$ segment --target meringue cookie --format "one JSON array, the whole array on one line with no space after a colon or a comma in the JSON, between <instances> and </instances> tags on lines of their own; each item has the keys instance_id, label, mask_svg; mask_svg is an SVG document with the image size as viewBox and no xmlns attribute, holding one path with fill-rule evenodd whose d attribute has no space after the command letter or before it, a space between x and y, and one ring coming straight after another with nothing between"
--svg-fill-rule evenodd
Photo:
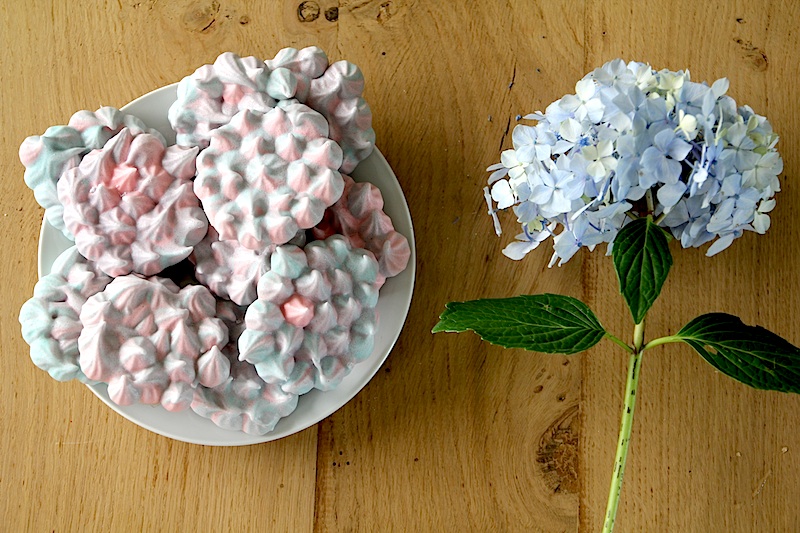
<instances>
[{"instance_id":1,"label":"meringue cookie","mask_svg":"<svg viewBox=\"0 0 800 533\"><path fill-rule=\"evenodd\" d=\"M169 109L168 116L170 123L177 134L177 144L185 146L196 146L203 148L208 146L210 133L216 128L229 122L232 116L244 109L266 112L274 106L276 102L267 92L268 87L274 87L281 84L277 81L270 84L270 71L262 61L252 56L243 58L231 52L225 52L216 59L213 65L205 65L197 69L193 74L182 79L177 88L177 99Z\"/></svg>"},{"instance_id":2,"label":"meringue cookie","mask_svg":"<svg viewBox=\"0 0 800 533\"><path fill-rule=\"evenodd\" d=\"M207 287L217 296L231 300L237 304L246 306L256 299L256 287L259 279L269 268L270 251L259 252L242 247L237 240L220 240L218 233L210 226L207 234L201 242L196 245L190 259L195 265L195 275L200 282Z\"/></svg>"},{"instance_id":3,"label":"meringue cookie","mask_svg":"<svg viewBox=\"0 0 800 533\"><path fill-rule=\"evenodd\" d=\"M372 116L369 106L362 96L364 85L363 75L357 66L347 61L338 61L330 66L321 77L312 80L306 104L323 115L330 123L330 137L340 145L343 151L343 161L340 169L341 173L351 173L359 162L367 158L372 152L375 142L375 133L372 127Z\"/></svg>"},{"instance_id":4,"label":"meringue cookie","mask_svg":"<svg viewBox=\"0 0 800 533\"><path fill-rule=\"evenodd\" d=\"M117 277L101 292L89 298L81 309L80 318L83 328L78 339L80 368L88 378L107 383L110 399L121 406L134 403L161 404L168 410L177 411L187 408L193 396L191 391L198 383L219 384L228 377L213 374L223 372L225 366L213 361L228 341L228 329L216 316L216 302L212 294L202 286L192 286L180 289L170 280L159 278L144 279L133 275ZM198 361L205 366L210 364L212 369L198 368Z\"/></svg>"},{"instance_id":5,"label":"meringue cookie","mask_svg":"<svg viewBox=\"0 0 800 533\"><path fill-rule=\"evenodd\" d=\"M252 435L263 435L273 430L278 421L294 411L298 402L298 395L286 392L277 385L267 383L260 378L251 364L231 360L231 379L216 388L199 387L195 389L191 406L193 411L199 415L210 420L223 429L243 431Z\"/></svg>"},{"instance_id":6,"label":"meringue cookie","mask_svg":"<svg viewBox=\"0 0 800 533\"><path fill-rule=\"evenodd\" d=\"M155 136L166 146L166 141L158 130L149 128L136 116L124 113L113 107L105 106L94 112L83 110L77 112L69 119L68 126L80 132L83 141L88 151L101 148L113 137L119 133L123 128L127 128L133 136L145 133Z\"/></svg>"},{"instance_id":7,"label":"meringue cookie","mask_svg":"<svg viewBox=\"0 0 800 533\"><path fill-rule=\"evenodd\" d=\"M90 381L81 370L78 361L78 340L82 327L79 317L80 311L87 298L100 293L113 279L99 271L92 263L84 258L74 246L60 254L52 266L51 273L38 281L34 289L34 296L21 307L19 318L23 337L30 346L30 356L36 366L46 371L56 380L63 381L74 379L84 382Z\"/></svg>"},{"instance_id":8,"label":"meringue cookie","mask_svg":"<svg viewBox=\"0 0 800 533\"><path fill-rule=\"evenodd\" d=\"M177 134L178 145L208 147L212 130L228 123L236 113L245 110L266 112L271 108L303 103L322 114L330 124L330 137L340 145L344 153L341 171L349 173L372 152L375 141L370 108L362 96L364 85L363 75L357 66L347 61L341 61L328 65L328 57L317 46L301 49L287 48L279 51L273 59L264 62L254 57L242 58L230 52L221 53L213 65L204 65L179 82L177 100L170 108L168 115L170 123Z\"/></svg>"},{"instance_id":9,"label":"meringue cookie","mask_svg":"<svg viewBox=\"0 0 800 533\"><path fill-rule=\"evenodd\" d=\"M269 270L270 256L276 246L270 246L260 251L251 250L244 247L236 240L220 240L219 235L213 227L209 227L207 235L195 247L189 258L195 265L194 273L198 281L207 287L217 296L230 300L239 305L246 306L253 302L257 297L256 289L260 277ZM300 231L289 243L299 246L305 246L305 231Z\"/></svg>"},{"instance_id":10,"label":"meringue cookie","mask_svg":"<svg viewBox=\"0 0 800 533\"><path fill-rule=\"evenodd\" d=\"M295 394L283 391L278 385L266 383L260 378L251 364L240 361L237 345L238 339L243 329L244 308L236 306L229 302L217 301L218 314L228 327L230 335L228 344L221 350L229 363L230 377L213 387L200 385L195 389L191 407L194 412L201 416L209 419L217 425L225 429L244 432L255 435L262 435L272 431L279 420L293 412L299 397Z\"/></svg>"},{"instance_id":11,"label":"meringue cookie","mask_svg":"<svg viewBox=\"0 0 800 533\"><path fill-rule=\"evenodd\" d=\"M103 107L95 112L81 111L74 114L66 126L53 126L47 129L43 135L27 137L20 146L19 157L22 163L26 168L24 178L26 185L33 190L37 201L44 209L48 222L72 241L73 235L65 226L63 219L63 208L58 197L56 184L66 170L78 165L83 157L92 150L101 148L107 141L124 127L128 128L133 135L148 133L156 136L165 143L163 137L156 130L150 129L138 118L121 112L113 107Z\"/></svg>"},{"instance_id":12,"label":"meringue cookie","mask_svg":"<svg viewBox=\"0 0 800 533\"><path fill-rule=\"evenodd\" d=\"M320 114L301 104L295 104L284 108L275 108L264 114L246 110L235 115L230 123L213 131L209 147L201 152L197 160L197 177L194 183L194 192L201 201L211 226L215 228L222 240L236 240L248 249L261 250L273 244L284 244L294 237L300 229L308 229L319 223L326 208L338 200L343 190L343 181L337 170L341 163L341 148L327 137L329 125Z\"/></svg>"},{"instance_id":13,"label":"meringue cookie","mask_svg":"<svg viewBox=\"0 0 800 533\"><path fill-rule=\"evenodd\" d=\"M313 46L298 50L294 48L285 48L279 51L273 59L265 62L268 68L274 72L283 68L294 74L295 89L292 95L286 96L274 96L278 101L293 98L304 104L307 100L312 80L321 77L328 67L328 58L324 51L317 47Z\"/></svg>"},{"instance_id":14,"label":"meringue cookie","mask_svg":"<svg viewBox=\"0 0 800 533\"><path fill-rule=\"evenodd\" d=\"M373 253L379 264L379 280L382 284L386 278L395 276L405 269L410 258L410 249L407 239L395 230L392 221L383 211L384 202L380 190L369 182L356 182L347 175L342 175L345 182L344 190L340 199L328 209L322 222L311 231L316 239L323 239L335 234L342 234L353 248L363 248Z\"/></svg>"},{"instance_id":15,"label":"meringue cookie","mask_svg":"<svg viewBox=\"0 0 800 533\"><path fill-rule=\"evenodd\" d=\"M207 220L192 189L196 148L189 149L173 146L166 148L160 138L147 134L135 135L125 127L117 135L110 139L102 149L94 150L84 157L78 166L69 169L58 183L59 198L64 206L64 223L74 235L77 247L84 256L96 262L100 269L111 276L120 276L133 272L151 276L187 257L207 232Z\"/></svg>"},{"instance_id":16,"label":"meringue cookie","mask_svg":"<svg viewBox=\"0 0 800 533\"><path fill-rule=\"evenodd\" d=\"M377 321L375 310L378 299L378 265L373 255L366 250L352 248L342 236L333 236L323 241L312 241L303 249L289 245L279 246L271 256L271 270L263 275L258 285L258 299L246 310L245 329L239 340L240 359L254 365L259 376L268 383L277 384L286 392L303 394L312 388L330 390L336 387L356 363L369 357L373 347Z\"/></svg>"}]
</instances>

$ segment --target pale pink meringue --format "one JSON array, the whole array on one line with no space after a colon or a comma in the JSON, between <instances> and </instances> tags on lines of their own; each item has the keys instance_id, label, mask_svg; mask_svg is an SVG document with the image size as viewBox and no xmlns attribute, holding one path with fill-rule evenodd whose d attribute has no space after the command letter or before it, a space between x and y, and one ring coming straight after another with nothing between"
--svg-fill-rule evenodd
<instances>
[{"instance_id":1,"label":"pale pink meringue","mask_svg":"<svg viewBox=\"0 0 800 533\"><path fill-rule=\"evenodd\" d=\"M168 116L170 123L177 134L177 144L184 146L197 146L201 148L208 146L210 133L220 126L228 123L233 115L244 109L257 110L264 112L275 106L275 100L267 94L267 89L270 79L270 73L263 61L251 56L243 58L231 52L225 52L216 59L213 65L205 65L199 68L191 75L184 78L178 85L177 100L169 109Z\"/></svg>"},{"instance_id":2,"label":"pale pink meringue","mask_svg":"<svg viewBox=\"0 0 800 533\"><path fill-rule=\"evenodd\" d=\"M207 221L192 190L193 160L198 150L172 146L166 149L159 138L146 134L136 136L124 128L101 149L90 152L79 165L68 170L58 184L59 197L64 207L64 220L67 227L74 235L77 247L84 256L96 262L100 269L111 276L120 276L131 272L153 275L187 257L206 233ZM167 171L164 164L176 174Z\"/></svg>"},{"instance_id":3,"label":"pale pink meringue","mask_svg":"<svg viewBox=\"0 0 800 533\"><path fill-rule=\"evenodd\" d=\"M207 234L201 242L197 244L189 258L195 264L194 273L196 278L218 296L230 300L239 305L247 306L255 300L257 284L260 278L269 268L270 255L276 246L270 246L260 251L251 250L242 246L237 240L220 240L219 235L213 227L209 227ZM305 231L299 231L289 243L299 246L305 246Z\"/></svg>"},{"instance_id":4,"label":"pale pink meringue","mask_svg":"<svg viewBox=\"0 0 800 533\"><path fill-rule=\"evenodd\" d=\"M309 324L314 317L314 302L311 300L299 294L294 294L280 306L280 308L286 322L298 328L302 328Z\"/></svg>"},{"instance_id":5,"label":"pale pink meringue","mask_svg":"<svg viewBox=\"0 0 800 533\"><path fill-rule=\"evenodd\" d=\"M158 130L150 129L137 117L123 113L113 107L102 107L95 112L81 111L74 114L67 125L50 127L40 136L31 136L25 139L19 149L20 160L26 169L24 175L25 183L31 188L38 203L45 208L45 215L52 226L59 230L70 240L74 240L71 232L65 227L63 217L63 207L58 197L57 182L68 169L78 165L83 157L92 150L102 148L106 142L124 128L128 128L133 136L148 132L165 142Z\"/></svg>"},{"instance_id":6,"label":"pale pink meringue","mask_svg":"<svg viewBox=\"0 0 800 533\"><path fill-rule=\"evenodd\" d=\"M344 173L351 173L359 163L371 154L375 143L375 133L372 127L372 114L369 106L362 96L364 88L364 77L359 68L354 64L347 61L338 61L329 66L322 76L312 80L306 104L310 107L323 114L330 124L330 137L340 145L343 151L343 160L340 170Z\"/></svg>"},{"instance_id":7,"label":"pale pink meringue","mask_svg":"<svg viewBox=\"0 0 800 533\"><path fill-rule=\"evenodd\" d=\"M192 286L180 289L169 280L161 278L144 279L137 276L129 275L116 278L101 292L88 299L81 310L80 317L83 328L78 339L80 368L88 378L107 383L109 398L120 406L134 403L161 404L169 410L184 410L191 401L190 391L198 382L219 383L225 381L225 364L218 361L219 351L228 343L228 331L224 323L216 317L216 301L208 290L200 286ZM198 368L198 361L202 361L202 368Z\"/></svg>"},{"instance_id":8,"label":"pale pink meringue","mask_svg":"<svg viewBox=\"0 0 800 533\"><path fill-rule=\"evenodd\" d=\"M315 238L322 239L338 233L343 235L353 247L363 248L373 253L378 261L380 268L380 280L395 276L405 269L410 258L410 247L406 238L394 229L392 221L383 211L384 202L380 190L369 182L356 182L347 175L343 175L345 184L343 193L338 202L328 209L322 222L312 230Z\"/></svg>"},{"instance_id":9,"label":"pale pink meringue","mask_svg":"<svg viewBox=\"0 0 800 533\"><path fill-rule=\"evenodd\" d=\"M191 406L193 411L199 415L209 419L217 425L225 429L244 432L255 435L262 435L272 431L279 420L293 412L297 404L297 394L285 391L278 385L266 383L260 378L251 364L240 361L237 345L238 339L244 327L244 309L229 302L220 300L217 304L217 314L225 323L230 333L229 343L222 350L223 356L229 361L230 377L214 386L206 386L202 383L195 389Z\"/></svg>"},{"instance_id":10,"label":"pale pink meringue","mask_svg":"<svg viewBox=\"0 0 800 533\"><path fill-rule=\"evenodd\" d=\"M323 75L328 66L328 58L324 51L317 47L308 47L300 50L292 48L285 48L279 51L273 59L265 62L268 68L273 71L284 68L294 74L295 89L291 95L281 98L276 96L276 99L296 98L300 102L306 102L310 88L312 80ZM289 94L288 90L283 94Z\"/></svg>"},{"instance_id":11,"label":"pale pink meringue","mask_svg":"<svg viewBox=\"0 0 800 533\"><path fill-rule=\"evenodd\" d=\"M217 387L225 382L230 374L231 363L229 359L225 357L218 347L214 346L197 360L198 380L201 385L211 388Z\"/></svg>"},{"instance_id":12,"label":"pale pink meringue","mask_svg":"<svg viewBox=\"0 0 800 533\"><path fill-rule=\"evenodd\" d=\"M201 201L210 223L217 231L221 240L236 240L248 249L261 250L273 244L284 244L293 238L299 230L310 228L320 222L325 209L339 199L344 184L337 170L341 162L341 150L336 143L327 138L328 124L322 116L301 103L284 108L275 108L266 113L244 111L234 116L230 123L212 132L210 146L201 152L197 160L197 177L194 183L194 191Z\"/></svg>"},{"instance_id":13,"label":"pale pink meringue","mask_svg":"<svg viewBox=\"0 0 800 533\"><path fill-rule=\"evenodd\" d=\"M249 305L256 297L256 287L259 279L269 268L269 258L271 251L268 249L261 252L242 247L237 240L220 240L217 232L213 227L209 227L206 237L196 245L190 258L195 265L195 275L198 280L220 297L229 299L239 305Z\"/></svg>"},{"instance_id":14,"label":"pale pink meringue","mask_svg":"<svg viewBox=\"0 0 800 533\"><path fill-rule=\"evenodd\" d=\"M158 130L149 128L137 117L123 112L113 107L105 106L94 112L83 110L77 112L69 119L68 126L80 132L87 151L101 148L113 137L125 128L134 136L146 133L155 136L166 145L166 141Z\"/></svg>"}]
</instances>

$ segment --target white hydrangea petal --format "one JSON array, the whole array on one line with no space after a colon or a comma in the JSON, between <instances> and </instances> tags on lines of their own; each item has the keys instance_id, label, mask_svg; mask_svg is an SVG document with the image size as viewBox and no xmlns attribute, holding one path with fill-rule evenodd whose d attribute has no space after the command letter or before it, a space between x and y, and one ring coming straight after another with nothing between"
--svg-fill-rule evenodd
<instances>
[{"instance_id":1,"label":"white hydrangea petal","mask_svg":"<svg viewBox=\"0 0 800 533\"><path fill-rule=\"evenodd\" d=\"M570 210L571 202L560 189L554 189L550 200L546 206L547 210L556 214L566 213Z\"/></svg>"},{"instance_id":2,"label":"white hydrangea petal","mask_svg":"<svg viewBox=\"0 0 800 533\"><path fill-rule=\"evenodd\" d=\"M594 96L596 92L596 88L595 84L593 80L589 78L585 78L585 79L578 81L575 88L576 90L576 95L584 102L588 101Z\"/></svg>"},{"instance_id":3,"label":"white hydrangea petal","mask_svg":"<svg viewBox=\"0 0 800 533\"><path fill-rule=\"evenodd\" d=\"M519 179L526 174L525 167L521 166L516 166L508 170L508 175L509 179L513 181Z\"/></svg>"},{"instance_id":4,"label":"white hydrangea petal","mask_svg":"<svg viewBox=\"0 0 800 533\"><path fill-rule=\"evenodd\" d=\"M561 181L559 185L564 192L565 196L571 200L573 200L581 197L584 191L585 184L583 179L571 173L570 172L569 178Z\"/></svg>"},{"instance_id":5,"label":"white hydrangea petal","mask_svg":"<svg viewBox=\"0 0 800 533\"><path fill-rule=\"evenodd\" d=\"M767 213L772 211L777 203L773 198L768 200L764 200L759 204L758 213Z\"/></svg>"},{"instance_id":6,"label":"white hydrangea petal","mask_svg":"<svg viewBox=\"0 0 800 533\"><path fill-rule=\"evenodd\" d=\"M598 158L607 158L612 156L614 150L613 143L608 140L600 141L597 146L597 150Z\"/></svg>"},{"instance_id":7,"label":"white hydrangea petal","mask_svg":"<svg viewBox=\"0 0 800 533\"><path fill-rule=\"evenodd\" d=\"M588 119L593 123L599 123L603 117L605 111L605 107L599 98L595 98L586 102L585 107Z\"/></svg>"},{"instance_id":8,"label":"white hydrangea petal","mask_svg":"<svg viewBox=\"0 0 800 533\"><path fill-rule=\"evenodd\" d=\"M572 118L568 118L568 119L562 122L559 129L559 133L561 137L568 141L573 143L576 142L580 135L581 131L581 127L580 123L576 120Z\"/></svg>"},{"instance_id":9,"label":"white hydrangea petal","mask_svg":"<svg viewBox=\"0 0 800 533\"><path fill-rule=\"evenodd\" d=\"M553 189L544 184L537 184L531 189L531 193L529 199L530 201L540 205L545 204L549 201L552 195Z\"/></svg>"},{"instance_id":10,"label":"white hydrangea petal","mask_svg":"<svg viewBox=\"0 0 800 533\"><path fill-rule=\"evenodd\" d=\"M551 148L551 145L541 144L535 144L536 160L541 161L549 160L551 156L551 152L553 152L555 147ZM574 143L559 141L559 143L562 143L560 146L569 145L565 150L574 145ZM559 147L558 143L556 143L556 147Z\"/></svg>"},{"instance_id":11,"label":"white hydrangea petal","mask_svg":"<svg viewBox=\"0 0 800 533\"><path fill-rule=\"evenodd\" d=\"M716 99L727 93L729 87L729 80L726 78L720 78L713 83L711 87L711 91L714 95Z\"/></svg>"},{"instance_id":12,"label":"white hydrangea petal","mask_svg":"<svg viewBox=\"0 0 800 533\"><path fill-rule=\"evenodd\" d=\"M510 149L502 152L501 155L501 164L507 168L511 168L519 165L520 163L517 158L515 150Z\"/></svg>"},{"instance_id":13,"label":"white hydrangea petal","mask_svg":"<svg viewBox=\"0 0 800 533\"><path fill-rule=\"evenodd\" d=\"M491 197L497 204L497 209L504 209L513 205L516 200L510 185L508 181L504 180L499 180L491 187Z\"/></svg>"},{"instance_id":14,"label":"white hydrangea petal","mask_svg":"<svg viewBox=\"0 0 800 533\"><path fill-rule=\"evenodd\" d=\"M760 212L755 214L752 225L756 232L760 234L764 234L769 228L771 224L771 220L769 215Z\"/></svg>"},{"instance_id":15,"label":"white hydrangea petal","mask_svg":"<svg viewBox=\"0 0 800 533\"><path fill-rule=\"evenodd\" d=\"M508 168L501 165L501 168L495 169L487 180L489 185L492 184L498 180L503 178L508 175Z\"/></svg>"},{"instance_id":16,"label":"white hydrangea petal","mask_svg":"<svg viewBox=\"0 0 800 533\"><path fill-rule=\"evenodd\" d=\"M518 161L523 165L529 164L534 161L536 157L536 153L535 146L532 144L520 146L516 148L516 156Z\"/></svg>"},{"instance_id":17,"label":"white hydrangea petal","mask_svg":"<svg viewBox=\"0 0 800 533\"><path fill-rule=\"evenodd\" d=\"M513 129L512 136L512 141L516 149L518 149L523 146L528 146L534 144L537 137L535 128L525 125L519 124Z\"/></svg>"},{"instance_id":18,"label":"white hydrangea petal","mask_svg":"<svg viewBox=\"0 0 800 533\"><path fill-rule=\"evenodd\" d=\"M515 241L508 244L502 251L503 255L513 260L521 260L531 251L535 249L540 243L538 242L522 241Z\"/></svg>"}]
</instances>

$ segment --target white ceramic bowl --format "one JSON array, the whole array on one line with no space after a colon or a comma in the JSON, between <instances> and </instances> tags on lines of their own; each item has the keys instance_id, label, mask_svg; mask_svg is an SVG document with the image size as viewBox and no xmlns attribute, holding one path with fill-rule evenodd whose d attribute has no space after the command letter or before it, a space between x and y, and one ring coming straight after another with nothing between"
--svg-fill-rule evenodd
<instances>
[{"instance_id":1,"label":"white ceramic bowl","mask_svg":"<svg viewBox=\"0 0 800 533\"><path fill-rule=\"evenodd\" d=\"M392 170L377 148L368 158L360 163L352 174L354 181L369 181L381 190L385 203L384 211L391 217L396 229L408 239L411 251L408 267L400 275L389 279L381 289L378 304L379 322L373 352L367 360L357 365L336 390L325 392L314 390L300 397L297 409L290 415L280 421L272 432L262 436L255 436L223 429L190 410L172 414L159 406L142 405L120 406L110 401L105 384L88 386L101 400L124 417L142 427L164 436L190 443L220 446L231 446L261 443L281 438L303 430L329 416L355 396L381 367L399 336L410 306L415 276L415 243L410 213L402 190ZM153 91L133 101L120 109L141 118L147 125L160 131L170 144L175 142L175 134L168 122L167 111L176 98L177 83ZM40 235L38 261L39 278L48 273L56 257L73 244L45 220Z\"/></svg>"}]
</instances>

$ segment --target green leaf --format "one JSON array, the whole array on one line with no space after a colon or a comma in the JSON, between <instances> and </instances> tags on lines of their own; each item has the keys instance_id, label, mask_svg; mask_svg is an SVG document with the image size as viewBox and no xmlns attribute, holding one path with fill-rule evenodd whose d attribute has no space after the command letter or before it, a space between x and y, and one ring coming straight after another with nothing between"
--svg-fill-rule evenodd
<instances>
[{"instance_id":1,"label":"green leaf","mask_svg":"<svg viewBox=\"0 0 800 533\"><path fill-rule=\"evenodd\" d=\"M675 336L692 346L706 361L725 374L747 385L759 389L800 393L800 349L779 336L759 326L747 326L738 317L722 313L712 313L697 317L684 326Z\"/></svg>"},{"instance_id":2,"label":"green leaf","mask_svg":"<svg viewBox=\"0 0 800 533\"><path fill-rule=\"evenodd\" d=\"M547 353L571 354L583 351L597 344L606 333L596 317L586 304L574 298L552 294L526 295L503 299L487 299L449 303L432 332L458 332L472 330L484 340L508 348L522 348L532 351Z\"/></svg>"},{"instance_id":3,"label":"green leaf","mask_svg":"<svg viewBox=\"0 0 800 533\"><path fill-rule=\"evenodd\" d=\"M626 301L636 324L641 323L647 312L658 297L672 264L672 260L666 233L652 221L651 217L634 220L620 230L614 241L612 255L622 294Z\"/></svg>"}]
</instances>

